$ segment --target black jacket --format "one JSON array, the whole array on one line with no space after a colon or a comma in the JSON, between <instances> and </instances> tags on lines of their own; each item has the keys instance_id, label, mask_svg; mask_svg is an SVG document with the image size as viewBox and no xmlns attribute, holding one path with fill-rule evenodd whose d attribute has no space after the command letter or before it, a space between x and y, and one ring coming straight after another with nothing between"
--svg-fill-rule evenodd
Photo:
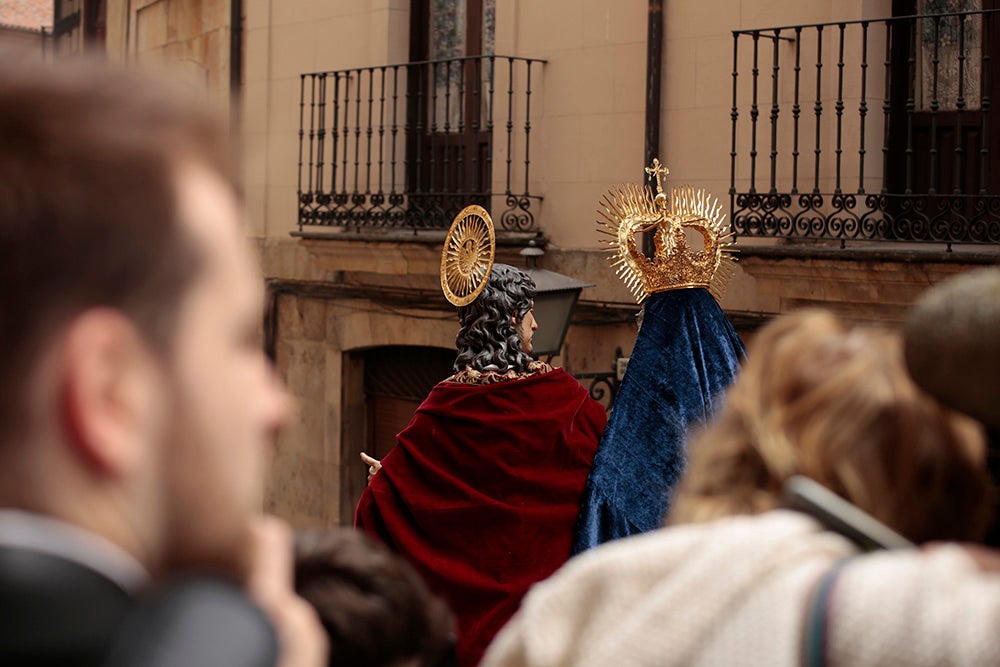
<instances>
[{"instance_id":1,"label":"black jacket","mask_svg":"<svg viewBox=\"0 0 1000 667\"><path fill-rule=\"evenodd\" d=\"M191 577L177 580L141 597L133 597L112 580L74 561L26 549L0 545L0 665L35 667L66 665L117 667L132 665L155 667L222 665L237 667L270 667L276 663L278 650L275 633L262 612L233 584L211 577Z\"/></svg>"}]
</instances>

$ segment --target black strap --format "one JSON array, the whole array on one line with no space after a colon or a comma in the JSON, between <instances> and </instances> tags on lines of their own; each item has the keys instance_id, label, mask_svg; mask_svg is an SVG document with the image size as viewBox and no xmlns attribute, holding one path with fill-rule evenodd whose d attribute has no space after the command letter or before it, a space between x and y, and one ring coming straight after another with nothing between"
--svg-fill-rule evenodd
<instances>
[{"instance_id":1,"label":"black strap","mask_svg":"<svg viewBox=\"0 0 1000 667\"><path fill-rule=\"evenodd\" d=\"M827 624L827 614L830 597L834 586L849 558L845 558L834 563L821 577L814 588L807 603L803 640L802 663L805 667L823 667L826 663L828 629Z\"/></svg>"}]
</instances>

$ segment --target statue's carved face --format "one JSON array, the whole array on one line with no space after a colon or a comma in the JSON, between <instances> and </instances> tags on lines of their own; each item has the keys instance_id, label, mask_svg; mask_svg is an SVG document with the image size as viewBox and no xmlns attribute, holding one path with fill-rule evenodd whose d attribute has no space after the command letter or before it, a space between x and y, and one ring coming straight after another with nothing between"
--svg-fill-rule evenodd
<instances>
[{"instance_id":1,"label":"statue's carved face","mask_svg":"<svg viewBox=\"0 0 1000 667\"><path fill-rule=\"evenodd\" d=\"M515 317L515 323L518 327L520 337L523 351L527 354L532 354L532 341L534 333L538 327L533 311L534 305L533 299L530 308L521 319L519 323Z\"/></svg>"}]
</instances>

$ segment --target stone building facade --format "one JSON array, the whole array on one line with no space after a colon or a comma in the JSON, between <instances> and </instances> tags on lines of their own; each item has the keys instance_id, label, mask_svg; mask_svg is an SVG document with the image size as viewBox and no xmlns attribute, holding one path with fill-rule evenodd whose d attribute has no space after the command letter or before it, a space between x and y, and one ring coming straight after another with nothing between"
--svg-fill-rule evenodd
<instances>
[{"instance_id":1,"label":"stone building facade","mask_svg":"<svg viewBox=\"0 0 1000 667\"><path fill-rule=\"evenodd\" d=\"M20 0L0 4L0 49L9 52L33 54L45 58L51 58L53 25L53 0Z\"/></svg>"},{"instance_id":2,"label":"stone building facade","mask_svg":"<svg viewBox=\"0 0 1000 667\"><path fill-rule=\"evenodd\" d=\"M654 151L669 168L668 186L688 184L714 192L740 229L741 260L721 304L746 337L767 317L810 305L830 308L850 319L895 325L923 290L955 273L998 260L994 175L988 101L992 83L987 73L967 74L969 89L945 92L945 62L961 37L963 63L981 62L993 14L906 22L908 14L992 10L993 1L763 0L636 2L606 0L105 0L97 4L104 31L97 43L110 57L144 65L172 65L229 110L244 147L248 235L260 250L269 287L268 346L298 403L295 424L277 443L269 476L267 507L301 526L348 523L365 474L356 452L384 453L430 385L448 373L457 322L438 285L442 223L461 201L484 203L498 222L499 260L523 266L522 248L544 247L539 266L587 281L557 364L579 375L609 372L634 339L636 305L606 263L595 229L597 201L612 184L643 179L648 136L659 134ZM926 207L940 205L926 172L963 194L935 214ZM660 49L651 49L651 11L663 20ZM921 206L923 227L903 214ZM930 140L934 158L912 157ZM652 88L659 89L659 108L648 105Z\"/></svg>"}]
</instances>

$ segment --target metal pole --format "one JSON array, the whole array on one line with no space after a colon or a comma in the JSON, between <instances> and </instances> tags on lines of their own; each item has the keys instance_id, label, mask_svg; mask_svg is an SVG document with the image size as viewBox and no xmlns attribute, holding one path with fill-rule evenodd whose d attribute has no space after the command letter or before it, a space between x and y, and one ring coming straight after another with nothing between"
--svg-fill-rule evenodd
<instances>
[{"instance_id":1,"label":"metal pole","mask_svg":"<svg viewBox=\"0 0 1000 667\"><path fill-rule=\"evenodd\" d=\"M242 55L243 37L242 32L243 26L242 22L243 4L242 0L230 0L230 50L229 73L230 113L231 130L235 135L239 130L241 85L242 81Z\"/></svg>"},{"instance_id":2,"label":"metal pole","mask_svg":"<svg viewBox=\"0 0 1000 667\"><path fill-rule=\"evenodd\" d=\"M653 158L664 158L660 153L661 84L663 33L663 0L649 0L648 13L646 99L643 169L652 164ZM654 251L652 233L644 233L643 238L643 252L650 257Z\"/></svg>"}]
</instances>

